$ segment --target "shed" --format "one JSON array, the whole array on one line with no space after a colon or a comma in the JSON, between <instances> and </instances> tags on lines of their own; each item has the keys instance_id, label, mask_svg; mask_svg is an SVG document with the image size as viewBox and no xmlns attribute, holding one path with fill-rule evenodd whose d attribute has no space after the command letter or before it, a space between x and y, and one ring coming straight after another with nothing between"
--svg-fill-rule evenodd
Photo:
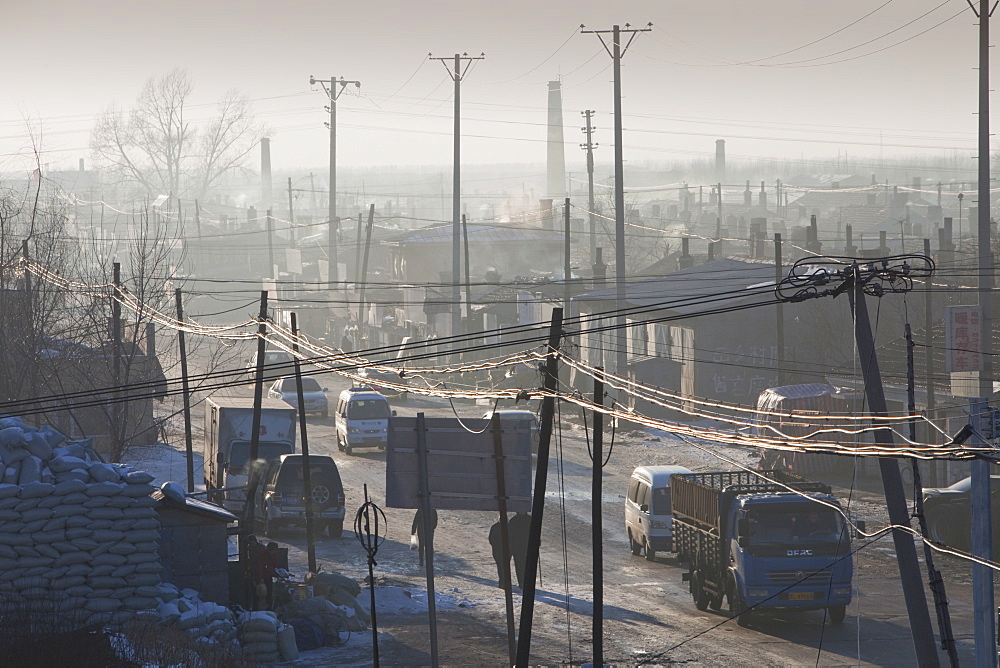
<instances>
[{"instance_id":1,"label":"shed","mask_svg":"<svg viewBox=\"0 0 1000 668\"><path fill-rule=\"evenodd\" d=\"M202 599L224 605L229 603L228 548L227 524L238 520L235 515L215 504L187 496L183 503L167 497L159 489L150 494L157 503L156 507L160 520L162 579L180 588L187 587L200 591Z\"/></svg>"}]
</instances>

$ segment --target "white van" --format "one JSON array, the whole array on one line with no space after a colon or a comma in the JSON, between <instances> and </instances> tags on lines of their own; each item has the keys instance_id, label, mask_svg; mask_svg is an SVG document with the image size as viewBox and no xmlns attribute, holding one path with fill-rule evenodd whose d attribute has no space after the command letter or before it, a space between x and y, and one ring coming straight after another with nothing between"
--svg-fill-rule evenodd
<instances>
[{"instance_id":1,"label":"white van","mask_svg":"<svg viewBox=\"0 0 1000 668\"><path fill-rule=\"evenodd\" d=\"M350 455L355 447L377 447L381 450L386 449L389 420L395 414L385 396L368 387L353 387L341 392L335 412L335 421L338 449Z\"/></svg>"},{"instance_id":2,"label":"white van","mask_svg":"<svg viewBox=\"0 0 1000 668\"><path fill-rule=\"evenodd\" d=\"M631 476L625 503L625 525L630 547L633 555L638 555L645 549L645 558L650 561L654 560L657 551L669 551L672 546L672 521L670 487L670 476L676 473L692 473L689 469L679 466L643 466L635 469Z\"/></svg>"}]
</instances>

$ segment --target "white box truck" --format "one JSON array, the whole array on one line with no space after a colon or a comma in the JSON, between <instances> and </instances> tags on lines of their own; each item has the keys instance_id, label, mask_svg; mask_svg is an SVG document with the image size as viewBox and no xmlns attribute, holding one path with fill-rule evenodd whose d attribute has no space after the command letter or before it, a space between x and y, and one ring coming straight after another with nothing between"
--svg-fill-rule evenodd
<instances>
[{"instance_id":1,"label":"white box truck","mask_svg":"<svg viewBox=\"0 0 1000 668\"><path fill-rule=\"evenodd\" d=\"M253 398L248 398L206 398L204 460L205 485L208 491L223 490L210 494L210 498L230 511L238 514L242 512L246 497L245 487L248 483L248 469L253 423ZM296 409L277 399L263 397L262 402L259 435L258 458L269 462L277 460L281 455L295 453L296 427Z\"/></svg>"}]
</instances>

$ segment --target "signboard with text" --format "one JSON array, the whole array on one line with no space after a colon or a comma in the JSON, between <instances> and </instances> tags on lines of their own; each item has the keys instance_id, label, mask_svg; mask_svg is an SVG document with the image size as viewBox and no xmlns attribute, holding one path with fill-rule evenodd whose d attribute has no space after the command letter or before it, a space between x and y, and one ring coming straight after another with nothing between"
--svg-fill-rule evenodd
<instances>
[{"instance_id":1,"label":"signboard with text","mask_svg":"<svg viewBox=\"0 0 1000 668\"><path fill-rule=\"evenodd\" d=\"M945 322L946 348L945 352L946 372L973 372L982 370L981 341L981 307L977 305L969 306L953 306L945 307Z\"/></svg>"}]
</instances>

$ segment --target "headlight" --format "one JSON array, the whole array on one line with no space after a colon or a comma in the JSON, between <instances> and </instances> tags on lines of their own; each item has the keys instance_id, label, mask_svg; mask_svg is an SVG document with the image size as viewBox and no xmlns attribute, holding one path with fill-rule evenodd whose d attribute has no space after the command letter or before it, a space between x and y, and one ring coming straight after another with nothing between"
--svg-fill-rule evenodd
<instances>
[{"instance_id":1,"label":"headlight","mask_svg":"<svg viewBox=\"0 0 1000 668\"><path fill-rule=\"evenodd\" d=\"M835 595L849 595L853 592L851 587L844 587L842 588L834 588L831 592Z\"/></svg>"},{"instance_id":2,"label":"headlight","mask_svg":"<svg viewBox=\"0 0 1000 668\"><path fill-rule=\"evenodd\" d=\"M348 427L348 433L359 433L362 431L358 428L354 427Z\"/></svg>"},{"instance_id":3,"label":"headlight","mask_svg":"<svg viewBox=\"0 0 1000 668\"><path fill-rule=\"evenodd\" d=\"M751 589L753 590L748 590L748 596L761 597L765 597L769 595L769 590L755 590Z\"/></svg>"},{"instance_id":4,"label":"headlight","mask_svg":"<svg viewBox=\"0 0 1000 668\"><path fill-rule=\"evenodd\" d=\"M652 528L657 529L664 529L668 528L667 524L663 522L658 520L655 520L651 522Z\"/></svg>"}]
</instances>

